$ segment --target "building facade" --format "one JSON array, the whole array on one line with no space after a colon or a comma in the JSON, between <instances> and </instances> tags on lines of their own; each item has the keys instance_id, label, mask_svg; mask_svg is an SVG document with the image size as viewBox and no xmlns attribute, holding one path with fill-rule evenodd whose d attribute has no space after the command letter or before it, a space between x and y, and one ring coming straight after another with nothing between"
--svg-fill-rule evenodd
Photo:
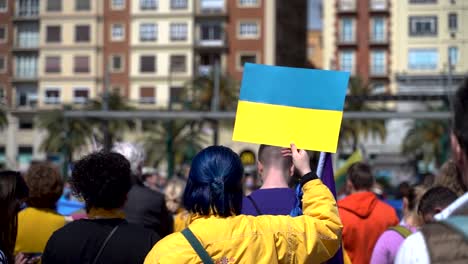
<instances>
[{"instance_id":1,"label":"building facade","mask_svg":"<svg viewBox=\"0 0 468 264\"><path fill-rule=\"evenodd\" d=\"M311 30L309 28L307 39L307 55L308 61L311 65L312 67L320 69L323 68L323 43L322 30L315 30L317 29Z\"/></svg>"},{"instance_id":2,"label":"building facade","mask_svg":"<svg viewBox=\"0 0 468 264\"><path fill-rule=\"evenodd\" d=\"M210 74L216 64L220 65L221 72L241 81L243 64L247 62L302 67L306 65L306 34L307 0L280 1L260 0L96 0L0 0L0 98L7 107L9 124L1 133L0 144L0 164L5 167L25 169L32 159L43 159L48 156L39 149L46 132L37 130L34 122L39 112L63 107L63 105L83 106L88 100L102 97L105 91L121 93L137 109L179 109L184 98L183 87L195 77ZM229 135L225 137L226 144L233 145Z\"/></svg>"},{"instance_id":3,"label":"building facade","mask_svg":"<svg viewBox=\"0 0 468 264\"><path fill-rule=\"evenodd\" d=\"M347 71L352 75L360 78L366 84L370 85L375 93L389 92L391 87L390 83L391 69L391 60L393 49L390 39L391 35L392 16L391 7L398 1L380 0L359 1L357 0L336 0L334 1L324 1L323 6L324 22L323 20L324 50L323 61L325 69L333 69Z\"/></svg>"}]
</instances>

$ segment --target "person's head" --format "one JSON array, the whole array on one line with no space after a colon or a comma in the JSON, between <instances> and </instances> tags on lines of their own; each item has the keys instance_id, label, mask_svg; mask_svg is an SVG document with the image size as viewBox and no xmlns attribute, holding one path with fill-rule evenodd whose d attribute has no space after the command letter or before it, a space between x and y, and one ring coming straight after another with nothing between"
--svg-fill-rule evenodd
<instances>
[{"instance_id":1,"label":"person's head","mask_svg":"<svg viewBox=\"0 0 468 264\"><path fill-rule=\"evenodd\" d=\"M465 187L468 187L468 119L468 77L459 88L453 98L453 107L454 111L453 122L453 131L451 137L452 152L453 158L457 165L460 169L463 176L463 180Z\"/></svg>"},{"instance_id":2,"label":"person's head","mask_svg":"<svg viewBox=\"0 0 468 264\"><path fill-rule=\"evenodd\" d=\"M85 200L87 211L92 208L115 209L121 208L124 204L131 186L131 173L130 164L124 156L118 153L101 151L87 155L76 163L72 172L71 184L74 192Z\"/></svg>"},{"instance_id":3,"label":"person's head","mask_svg":"<svg viewBox=\"0 0 468 264\"><path fill-rule=\"evenodd\" d=\"M131 167L131 171L133 176L138 182L142 181L141 177L143 165L145 160L145 152L142 146L135 144L127 142L121 142L119 143L115 143L112 149L112 152L118 153L124 156L129 162Z\"/></svg>"},{"instance_id":4,"label":"person's head","mask_svg":"<svg viewBox=\"0 0 468 264\"><path fill-rule=\"evenodd\" d=\"M14 171L0 171L0 215L1 213L0 222L0 248L4 253L10 263L14 263L13 254L17 232L17 214L20 208L22 201L28 197L28 187L19 173Z\"/></svg>"},{"instance_id":5,"label":"person's head","mask_svg":"<svg viewBox=\"0 0 468 264\"><path fill-rule=\"evenodd\" d=\"M268 177L270 171L272 170L281 172L286 183L289 181L289 177L293 175L294 171L294 167L292 162L292 158L289 156L282 156L282 148L274 146L266 145L262 144L259 148L258 153L258 164L257 162L258 169L258 173L263 177Z\"/></svg>"},{"instance_id":6,"label":"person's head","mask_svg":"<svg viewBox=\"0 0 468 264\"><path fill-rule=\"evenodd\" d=\"M164 191L166 201L166 205L169 211L173 213L177 213L177 212L181 206L182 200L182 198L184 191L185 186L184 182L178 179L172 179L167 185Z\"/></svg>"},{"instance_id":7,"label":"person's head","mask_svg":"<svg viewBox=\"0 0 468 264\"><path fill-rule=\"evenodd\" d=\"M419 215L423 218L424 223L427 223L433 221L435 215L440 212L457 199L457 195L453 191L448 188L440 186L438 186L430 189L422 196L418 207L418 211Z\"/></svg>"},{"instance_id":8,"label":"person's head","mask_svg":"<svg viewBox=\"0 0 468 264\"><path fill-rule=\"evenodd\" d=\"M229 148L221 146L211 146L203 150L196 155L193 160L184 194L183 202L185 207L188 211L202 215L209 215L212 213L219 216L228 216L240 214L241 210L243 196L242 185L243 167L239 156Z\"/></svg>"},{"instance_id":9,"label":"person's head","mask_svg":"<svg viewBox=\"0 0 468 264\"><path fill-rule=\"evenodd\" d=\"M52 209L56 209L56 204L63 192L64 182L61 174L56 166L48 162L37 162L32 164L26 173L24 178L26 183L29 188L29 196L26 202L30 207Z\"/></svg>"},{"instance_id":10,"label":"person's head","mask_svg":"<svg viewBox=\"0 0 468 264\"><path fill-rule=\"evenodd\" d=\"M409 193L411 187L409 183L406 180L398 185L398 191L397 198L402 199L403 197L407 197Z\"/></svg>"},{"instance_id":11,"label":"person's head","mask_svg":"<svg viewBox=\"0 0 468 264\"><path fill-rule=\"evenodd\" d=\"M463 182L462 174L460 170L454 161L450 160L443 164L439 173L435 179L434 186L443 186L448 188L455 192L459 196L463 195L467 189Z\"/></svg>"},{"instance_id":12,"label":"person's head","mask_svg":"<svg viewBox=\"0 0 468 264\"><path fill-rule=\"evenodd\" d=\"M407 193L403 198L403 216L407 224L410 220L413 223L409 223L413 226L418 226L422 224L422 220L418 213L419 202L426 191L426 187L419 185L414 186L410 186Z\"/></svg>"},{"instance_id":13,"label":"person's head","mask_svg":"<svg viewBox=\"0 0 468 264\"><path fill-rule=\"evenodd\" d=\"M371 168L368 164L362 162L358 162L352 165L351 165L348 171L347 184L346 182L347 188L349 193L352 193L362 191L370 191L374 184L375 179L372 173Z\"/></svg>"},{"instance_id":14,"label":"person's head","mask_svg":"<svg viewBox=\"0 0 468 264\"><path fill-rule=\"evenodd\" d=\"M158 177L157 173L153 172L155 173L143 173L141 177L143 183L148 187L152 189L156 189L158 188L157 183L158 185Z\"/></svg>"}]
</instances>

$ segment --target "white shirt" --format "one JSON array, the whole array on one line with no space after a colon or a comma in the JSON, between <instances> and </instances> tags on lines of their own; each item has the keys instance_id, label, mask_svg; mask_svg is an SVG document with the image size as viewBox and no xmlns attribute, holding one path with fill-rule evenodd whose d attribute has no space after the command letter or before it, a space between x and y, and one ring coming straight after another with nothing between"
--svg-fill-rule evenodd
<instances>
[{"instance_id":1,"label":"white shirt","mask_svg":"<svg viewBox=\"0 0 468 264\"><path fill-rule=\"evenodd\" d=\"M411 235L405 239L398 252L395 260L395 264L430 264L430 259L424 237L421 232L416 232ZM468 207L468 193L466 193L460 197L441 212L434 216L437 221L443 220L449 217L449 216L457 214L461 210Z\"/></svg>"}]
</instances>

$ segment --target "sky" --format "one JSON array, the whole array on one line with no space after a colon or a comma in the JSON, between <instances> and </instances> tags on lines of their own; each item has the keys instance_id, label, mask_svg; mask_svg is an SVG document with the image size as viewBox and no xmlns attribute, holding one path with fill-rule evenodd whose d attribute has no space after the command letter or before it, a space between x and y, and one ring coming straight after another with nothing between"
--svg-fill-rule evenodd
<instances>
[{"instance_id":1,"label":"sky","mask_svg":"<svg viewBox=\"0 0 468 264\"><path fill-rule=\"evenodd\" d=\"M321 14L321 4L322 0L307 0L309 1L308 10L308 16L309 14L308 21L308 28L311 29L321 29L322 27Z\"/></svg>"}]
</instances>

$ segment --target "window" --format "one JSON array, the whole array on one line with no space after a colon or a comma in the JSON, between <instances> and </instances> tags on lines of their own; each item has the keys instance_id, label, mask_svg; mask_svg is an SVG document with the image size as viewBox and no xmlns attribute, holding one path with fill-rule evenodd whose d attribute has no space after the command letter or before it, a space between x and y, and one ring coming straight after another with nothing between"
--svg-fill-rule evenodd
<instances>
[{"instance_id":1,"label":"window","mask_svg":"<svg viewBox=\"0 0 468 264\"><path fill-rule=\"evenodd\" d=\"M114 41L120 41L124 40L125 36L125 32L124 25L122 24L112 24L111 27L111 40Z\"/></svg>"},{"instance_id":2,"label":"window","mask_svg":"<svg viewBox=\"0 0 468 264\"><path fill-rule=\"evenodd\" d=\"M26 118L25 120L25 118L21 118L20 120L19 118L19 129L22 130L29 130L33 129L33 119Z\"/></svg>"},{"instance_id":3,"label":"window","mask_svg":"<svg viewBox=\"0 0 468 264\"><path fill-rule=\"evenodd\" d=\"M77 73L89 73L90 69L89 68L89 56L75 56L74 59L74 72Z\"/></svg>"},{"instance_id":4,"label":"window","mask_svg":"<svg viewBox=\"0 0 468 264\"><path fill-rule=\"evenodd\" d=\"M385 28L385 19L382 17L372 18L372 32L371 34L373 43L374 42L384 42L386 41Z\"/></svg>"},{"instance_id":5,"label":"window","mask_svg":"<svg viewBox=\"0 0 468 264\"><path fill-rule=\"evenodd\" d=\"M183 103L184 101L184 88L182 87L170 87L170 102L173 103Z\"/></svg>"},{"instance_id":6,"label":"window","mask_svg":"<svg viewBox=\"0 0 468 264\"><path fill-rule=\"evenodd\" d=\"M458 47L455 47L453 46L448 48L448 54L449 64L452 65L452 66L457 64L458 62L459 56L458 51Z\"/></svg>"},{"instance_id":7,"label":"window","mask_svg":"<svg viewBox=\"0 0 468 264\"><path fill-rule=\"evenodd\" d=\"M242 38L257 38L259 35L259 27L258 23L254 22L240 22L239 27L239 36Z\"/></svg>"},{"instance_id":8,"label":"window","mask_svg":"<svg viewBox=\"0 0 468 264\"><path fill-rule=\"evenodd\" d=\"M84 104L88 101L89 97L89 89L87 88L75 88L73 94L73 103L78 104Z\"/></svg>"},{"instance_id":9,"label":"window","mask_svg":"<svg viewBox=\"0 0 468 264\"><path fill-rule=\"evenodd\" d=\"M356 8L356 0L340 0L339 3L340 7L340 11L346 11L355 10Z\"/></svg>"},{"instance_id":10,"label":"window","mask_svg":"<svg viewBox=\"0 0 468 264\"><path fill-rule=\"evenodd\" d=\"M45 94L44 103L47 104L60 104L60 89L58 88L48 88L45 90Z\"/></svg>"},{"instance_id":11,"label":"window","mask_svg":"<svg viewBox=\"0 0 468 264\"><path fill-rule=\"evenodd\" d=\"M215 12L219 12L223 10L225 5L225 0L200 0L200 7L202 12L208 12L212 13Z\"/></svg>"},{"instance_id":12,"label":"window","mask_svg":"<svg viewBox=\"0 0 468 264\"><path fill-rule=\"evenodd\" d=\"M90 0L75 0L75 10L78 11L89 11L91 8L90 4Z\"/></svg>"},{"instance_id":13,"label":"window","mask_svg":"<svg viewBox=\"0 0 468 264\"><path fill-rule=\"evenodd\" d=\"M124 9L125 7L125 0L112 0L112 3L111 8L114 9Z\"/></svg>"},{"instance_id":14,"label":"window","mask_svg":"<svg viewBox=\"0 0 468 264\"><path fill-rule=\"evenodd\" d=\"M155 88L153 87L140 87L140 98L139 100L140 104L154 104L155 102Z\"/></svg>"},{"instance_id":15,"label":"window","mask_svg":"<svg viewBox=\"0 0 468 264\"><path fill-rule=\"evenodd\" d=\"M170 68L171 72L186 72L186 56L184 55L171 55L170 58Z\"/></svg>"},{"instance_id":16,"label":"window","mask_svg":"<svg viewBox=\"0 0 468 264\"><path fill-rule=\"evenodd\" d=\"M0 102L3 103L5 102L6 95L5 91L5 87L0 84Z\"/></svg>"},{"instance_id":17,"label":"window","mask_svg":"<svg viewBox=\"0 0 468 264\"><path fill-rule=\"evenodd\" d=\"M386 66L385 68L386 62L386 52L382 50L380 51L372 51L371 54L371 75L378 75L376 76L386 75Z\"/></svg>"},{"instance_id":18,"label":"window","mask_svg":"<svg viewBox=\"0 0 468 264\"><path fill-rule=\"evenodd\" d=\"M187 0L171 0L171 9L187 9L188 5Z\"/></svg>"},{"instance_id":19,"label":"window","mask_svg":"<svg viewBox=\"0 0 468 264\"><path fill-rule=\"evenodd\" d=\"M343 18L341 21L341 27L340 38L341 42L353 42L355 41L354 34L354 26L353 28L354 22L352 18Z\"/></svg>"},{"instance_id":20,"label":"window","mask_svg":"<svg viewBox=\"0 0 468 264\"><path fill-rule=\"evenodd\" d=\"M158 0L140 0L140 9L143 10L156 10L158 7Z\"/></svg>"},{"instance_id":21,"label":"window","mask_svg":"<svg viewBox=\"0 0 468 264\"><path fill-rule=\"evenodd\" d=\"M140 72L145 73L157 72L156 71L156 57L151 55L145 55L140 57Z\"/></svg>"},{"instance_id":22,"label":"window","mask_svg":"<svg viewBox=\"0 0 468 264\"><path fill-rule=\"evenodd\" d=\"M238 63L239 63L238 68L238 69L242 70L245 63L257 63L257 56L254 54L243 54L241 55L240 55Z\"/></svg>"},{"instance_id":23,"label":"window","mask_svg":"<svg viewBox=\"0 0 468 264\"><path fill-rule=\"evenodd\" d=\"M221 40L222 38L222 29L221 24L217 23L215 24L202 24L201 27L201 40L204 41L217 40Z\"/></svg>"},{"instance_id":24,"label":"window","mask_svg":"<svg viewBox=\"0 0 468 264\"><path fill-rule=\"evenodd\" d=\"M243 7L258 6L260 0L237 0L239 1L239 5Z\"/></svg>"},{"instance_id":25,"label":"window","mask_svg":"<svg viewBox=\"0 0 468 264\"><path fill-rule=\"evenodd\" d=\"M385 10L387 7L387 1L389 0L370 0L371 9L374 10Z\"/></svg>"},{"instance_id":26,"label":"window","mask_svg":"<svg viewBox=\"0 0 468 264\"><path fill-rule=\"evenodd\" d=\"M7 26L5 25L0 25L0 43L8 42L7 41Z\"/></svg>"},{"instance_id":27,"label":"window","mask_svg":"<svg viewBox=\"0 0 468 264\"><path fill-rule=\"evenodd\" d=\"M38 16L39 12L39 0L20 0L15 2L17 2L15 13L15 14L21 17L33 17Z\"/></svg>"},{"instance_id":28,"label":"window","mask_svg":"<svg viewBox=\"0 0 468 264\"><path fill-rule=\"evenodd\" d=\"M153 41L157 40L158 29L156 24L150 23L143 23L145 24L140 24L140 41L144 42Z\"/></svg>"},{"instance_id":29,"label":"window","mask_svg":"<svg viewBox=\"0 0 468 264\"><path fill-rule=\"evenodd\" d=\"M75 26L75 41L78 42L89 42L90 40L90 26L88 25L79 25Z\"/></svg>"},{"instance_id":30,"label":"window","mask_svg":"<svg viewBox=\"0 0 468 264\"><path fill-rule=\"evenodd\" d=\"M52 43L56 43L61 42L61 26L47 26L46 29L46 42Z\"/></svg>"},{"instance_id":31,"label":"window","mask_svg":"<svg viewBox=\"0 0 468 264\"><path fill-rule=\"evenodd\" d=\"M355 57L354 51L341 51L340 54L340 70L352 73L354 73L354 55Z\"/></svg>"},{"instance_id":32,"label":"window","mask_svg":"<svg viewBox=\"0 0 468 264\"><path fill-rule=\"evenodd\" d=\"M114 72L122 72L124 69L123 60L123 56L121 55L111 55L111 59L110 61L111 67L111 71Z\"/></svg>"},{"instance_id":33,"label":"window","mask_svg":"<svg viewBox=\"0 0 468 264\"><path fill-rule=\"evenodd\" d=\"M8 0L0 0L0 12L6 12L8 7L7 4Z\"/></svg>"},{"instance_id":34,"label":"window","mask_svg":"<svg viewBox=\"0 0 468 264\"><path fill-rule=\"evenodd\" d=\"M53 11L51 12L61 11L62 9L62 0L47 0L47 11Z\"/></svg>"},{"instance_id":35,"label":"window","mask_svg":"<svg viewBox=\"0 0 468 264\"><path fill-rule=\"evenodd\" d=\"M414 16L409 18L410 23L409 24L410 29L409 31L411 36L430 36L437 35L437 17L435 16Z\"/></svg>"},{"instance_id":36,"label":"window","mask_svg":"<svg viewBox=\"0 0 468 264\"><path fill-rule=\"evenodd\" d=\"M6 68L7 68L6 66L7 60L5 55L0 55L0 71L1 73L6 72Z\"/></svg>"},{"instance_id":37,"label":"window","mask_svg":"<svg viewBox=\"0 0 468 264\"><path fill-rule=\"evenodd\" d=\"M433 70L437 68L438 64L438 53L437 49L410 49L408 55L408 60L409 66L408 64L409 69L416 70Z\"/></svg>"},{"instance_id":38,"label":"window","mask_svg":"<svg viewBox=\"0 0 468 264\"><path fill-rule=\"evenodd\" d=\"M31 79L37 78L38 70L38 58L37 54L22 54L20 55L16 55L15 57L15 61L14 66L15 64L15 76L20 78Z\"/></svg>"},{"instance_id":39,"label":"window","mask_svg":"<svg viewBox=\"0 0 468 264\"><path fill-rule=\"evenodd\" d=\"M17 26L16 36L16 40L15 44L19 47L24 48L35 48L39 46L39 25L31 23L19 23Z\"/></svg>"},{"instance_id":40,"label":"window","mask_svg":"<svg viewBox=\"0 0 468 264\"><path fill-rule=\"evenodd\" d=\"M47 73L60 73L61 71L61 57L57 56L48 56L44 59L46 60L45 71Z\"/></svg>"},{"instance_id":41,"label":"window","mask_svg":"<svg viewBox=\"0 0 468 264\"><path fill-rule=\"evenodd\" d=\"M417 4L428 4L437 3L437 0L410 0L410 3Z\"/></svg>"},{"instance_id":42,"label":"window","mask_svg":"<svg viewBox=\"0 0 468 264\"><path fill-rule=\"evenodd\" d=\"M455 13L450 13L448 19L449 30L454 31L456 31L458 27L457 14Z\"/></svg>"},{"instance_id":43,"label":"window","mask_svg":"<svg viewBox=\"0 0 468 264\"><path fill-rule=\"evenodd\" d=\"M170 37L172 41L183 41L187 40L187 24L185 23L171 23L170 26Z\"/></svg>"}]
</instances>

